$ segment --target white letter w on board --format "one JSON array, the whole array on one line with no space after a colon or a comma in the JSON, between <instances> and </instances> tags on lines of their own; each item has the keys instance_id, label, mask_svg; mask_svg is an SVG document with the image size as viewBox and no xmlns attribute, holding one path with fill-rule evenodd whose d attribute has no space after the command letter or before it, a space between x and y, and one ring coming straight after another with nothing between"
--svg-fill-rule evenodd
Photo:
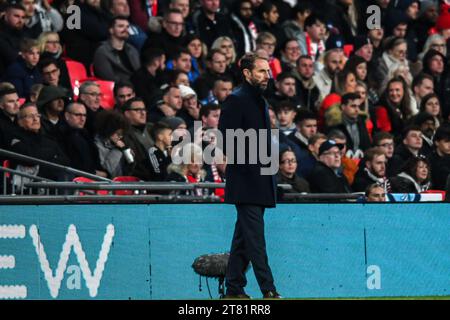
<instances>
[{"instance_id":1,"label":"white letter w on board","mask_svg":"<svg viewBox=\"0 0 450 320\"><path fill-rule=\"evenodd\" d=\"M56 271L54 277L43 245L40 238L36 225L31 225L29 232L31 237L39 259L40 266L49 287L50 293L53 298L57 298L63 277L67 267L67 264L72 247L74 251L84 278L91 297L96 297L108 255L114 235L114 227L111 223L107 226L101 249L97 260L95 269L93 275L92 273L81 244L75 225L71 224L69 226L65 241L63 245Z\"/></svg>"}]
</instances>

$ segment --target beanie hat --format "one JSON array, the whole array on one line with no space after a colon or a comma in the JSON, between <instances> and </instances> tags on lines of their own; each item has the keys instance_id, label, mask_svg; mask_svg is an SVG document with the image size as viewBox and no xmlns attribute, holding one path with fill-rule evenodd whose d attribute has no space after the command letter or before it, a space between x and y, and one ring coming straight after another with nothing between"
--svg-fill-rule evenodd
<instances>
[{"instance_id":1,"label":"beanie hat","mask_svg":"<svg viewBox=\"0 0 450 320\"><path fill-rule=\"evenodd\" d=\"M178 87L179 87L182 99L184 99L190 96L196 96L196 93L191 87L183 85L179 85Z\"/></svg>"},{"instance_id":2,"label":"beanie hat","mask_svg":"<svg viewBox=\"0 0 450 320\"><path fill-rule=\"evenodd\" d=\"M39 108L41 108L47 104L48 103L52 101L60 98L67 99L69 98L68 91L68 90L62 87L48 85L50 86L44 86L40 92L38 99L36 103Z\"/></svg>"}]
</instances>

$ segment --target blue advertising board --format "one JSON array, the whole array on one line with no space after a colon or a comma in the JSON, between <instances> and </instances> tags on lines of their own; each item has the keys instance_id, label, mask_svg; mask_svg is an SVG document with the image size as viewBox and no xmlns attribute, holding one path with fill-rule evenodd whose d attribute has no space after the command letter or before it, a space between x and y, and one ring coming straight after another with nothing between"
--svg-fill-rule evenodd
<instances>
[{"instance_id":1,"label":"blue advertising board","mask_svg":"<svg viewBox=\"0 0 450 320\"><path fill-rule=\"evenodd\" d=\"M0 299L209 299L206 281L193 271L192 262L200 255L229 251L236 216L233 206L221 204L161 204L141 205L113 204L97 205L80 204L76 205L0 205ZM277 288L286 298L321 297L356 297L450 295L450 205L445 203L359 204L280 204L274 209L268 209L265 214L267 249ZM247 272L248 282L247 293L253 297L261 297L252 268ZM213 297L218 298L218 281L210 278L208 282Z\"/></svg>"}]
</instances>

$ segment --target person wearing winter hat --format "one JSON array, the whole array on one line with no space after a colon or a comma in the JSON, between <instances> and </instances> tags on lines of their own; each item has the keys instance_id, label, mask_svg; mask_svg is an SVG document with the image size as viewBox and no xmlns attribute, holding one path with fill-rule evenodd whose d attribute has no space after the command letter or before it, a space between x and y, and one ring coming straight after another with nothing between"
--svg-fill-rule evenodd
<instances>
[{"instance_id":1,"label":"person wearing winter hat","mask_svg":"<svg viewBox=\"0 0 450 320\"><path fill-rule=\"evenodd\" d=\"M177 114L178 117L182 118L188 127L193 126L195 120L199 120L199 115L200 107L196 92L190 87L182 85L179 85L182 101L182 108Z\"/></svg>"},{"instance_id":2,"label":"person wearing winter hat","mask_svg":"<svg viewBox=\"0 0 450 320\"><path fill-rule=\"evenodd\" d=\"M372 58L373 54L373 46L371 40L366 36L356 36L353 44L353 48L355 55L359 56L365 59L365 61L370 62Z\"/></svg>"}]
</instances>

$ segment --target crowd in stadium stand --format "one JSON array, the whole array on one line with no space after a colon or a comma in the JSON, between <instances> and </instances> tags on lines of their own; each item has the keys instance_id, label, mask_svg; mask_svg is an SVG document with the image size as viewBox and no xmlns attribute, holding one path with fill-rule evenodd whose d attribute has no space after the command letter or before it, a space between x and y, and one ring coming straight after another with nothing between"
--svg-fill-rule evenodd
<instances>
[{"instance_id":1,"label":"crowd in stadium stand","mask_svg":"<svg viewBox=\"0 0 450 320\"><path fill-rule=\"evenodd\" d=\"M421 193L430 190L444 190L450 171L450 71L449 55L450 35L450 2L441 0L66 0L0 0L0 148L68 166L107 178L133 176L143 181L225 182L226 163L204 163L178 164L171 160L171 150L187 135L195 136L194 121L201 121L201 133L218 127L222 102L243 82L238 59L246 52L255 51L270 62L271 79L265 97L269 104L271 127L280 129L280 134L271 141L280 147L278 183L292 185L292 193L347 193L374 190L374 183L386 193ZM8 165L14 169L58 181L75 178L44 167L12 159ZM192 159L216 141L206 134L201 144L190 147ZM367 22L373 13L366 10L371 4L380 8L380 25L371 26ZM223 188L209 191L223 197ZM208 190L196 190L196 195L206 194Z\"/></svg>"}]
</instances>

